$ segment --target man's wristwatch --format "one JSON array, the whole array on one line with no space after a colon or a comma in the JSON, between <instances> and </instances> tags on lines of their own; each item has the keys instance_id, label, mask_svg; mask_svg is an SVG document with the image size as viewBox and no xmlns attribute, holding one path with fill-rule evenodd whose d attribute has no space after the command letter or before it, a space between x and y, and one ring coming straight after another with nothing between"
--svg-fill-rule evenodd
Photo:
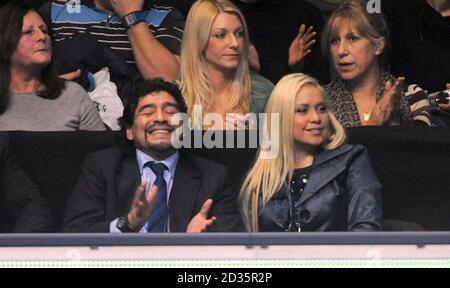
<instances>
[{"instance_id":1,"label":"man's wristwatch","mask_svg":"<svg viewBox=\"0 0 450 288\"><path fill-rule=\"evenodd\" d=\"M121 232L126 233L136 232L135 230L131 229L129 224L128 217L126 214L125 216L123 216L119 217L116 225L117 229L119 229Z\"/></svg>"},{"instance_id":2,"label":"man's wristwatch","mask_svg":"<svg viewBox=\"0 0 450 288\"><path fill-rule=\"evenodd\" d=\"M141 22L144 22L146 17L146 13L143 11L135 11L123 16L123 22L127 30L131 28L137 24Z\"/></svg>"}]
</instances>

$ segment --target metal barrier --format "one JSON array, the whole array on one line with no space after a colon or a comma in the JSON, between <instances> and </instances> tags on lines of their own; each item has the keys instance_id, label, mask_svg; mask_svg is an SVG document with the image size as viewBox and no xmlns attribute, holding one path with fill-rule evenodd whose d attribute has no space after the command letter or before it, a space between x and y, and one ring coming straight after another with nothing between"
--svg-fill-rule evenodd
<instances>
[{"instance_id":1,"label":"metal barrier","mask_svg":"<svg viewBox=\"0 0 450 288\"><path fill-rule=\"evenodd\" d=\"M0 268L11 267L127 267L206 268L246 268L291 267L450 267L450 232L405 232L349 233L232 233L186 234L182 233L160 234L115 235L109 234L18 234L0 235Z\"/></svg>"}]
</instances>

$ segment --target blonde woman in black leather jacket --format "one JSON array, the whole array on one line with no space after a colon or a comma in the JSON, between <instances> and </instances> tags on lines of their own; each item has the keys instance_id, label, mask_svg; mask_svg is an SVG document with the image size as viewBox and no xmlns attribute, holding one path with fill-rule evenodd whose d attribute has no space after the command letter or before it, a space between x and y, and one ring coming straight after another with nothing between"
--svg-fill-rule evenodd
<instances>
[{"instance_id":1,"label":"blonde woman in black leather jacket","mask_svg":"<svg viewBox=\"0 0 450 288\"><path fill-rule=\"evenodd\" d=\"M362 146L346 144L344 129L329 110L329 105L323 89L315 79L303 74L291 74L282 78L275 87L268 102L266 112L270 124L265 131L264 139L270 139L272 145L270 152L278 150L278 153L267 153L267 149L259 148L257 159L244 181L240 196L242 212L247 229L252 232L263 231L369 231L380 230L382 218L381 187L370 163L366 149ZM279 123L273 122L276 114L279 118Z\"/></svg>"}]
</instances>

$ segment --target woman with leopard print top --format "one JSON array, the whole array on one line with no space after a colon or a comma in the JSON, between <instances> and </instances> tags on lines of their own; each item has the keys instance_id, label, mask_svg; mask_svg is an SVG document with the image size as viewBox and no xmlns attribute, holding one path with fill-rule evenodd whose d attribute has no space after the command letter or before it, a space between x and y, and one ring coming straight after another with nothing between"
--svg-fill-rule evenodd
<instances>
[{"instance_id":1,"label":"woman with leopard print top","mask_svg":"<svg viewBox=\"0 0 450 288\"><path fill-rule=\"evenodd\" d=\"M388 28L382 13L368 13L366 9L367 1L361 0L351 0L344 3L330 16L322 37L324 51L331 56L339 78L326 86L326 91L337 119L346 127L365 125L401 125L410 122L408 115L410 111L407 101L402 97L401 88L404 77L396 78L380 68L380 62L387 43L388 35Z\"/></svg>"}]
</instances>

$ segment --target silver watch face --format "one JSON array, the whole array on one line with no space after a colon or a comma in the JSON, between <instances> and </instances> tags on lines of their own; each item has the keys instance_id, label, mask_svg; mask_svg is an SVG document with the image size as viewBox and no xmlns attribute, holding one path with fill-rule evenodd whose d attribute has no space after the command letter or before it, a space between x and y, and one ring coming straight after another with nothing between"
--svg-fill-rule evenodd
<instances>
[{"instance_id":1,"label":"silver watch face","mask_svg":"<svg viewBox=\"0 0 450 288\"><path fill-rule=\"evenodd\" d=\"M124 17L125 23L128 27L129 26L135 23L136 22L136 18L134 14L135 13L131 13L129 14Z\"/></svg>"},{"instance_id":2,"label":"silver watch face","mask_svg":"<svg viewBox=\"0 0 450 288\"><path fill-rule=\"evenodd\" d=\"M119 217L117 222L117 226L119 229L128 228L128 219L125 217Z\"/></svg>"}]
</instances>

